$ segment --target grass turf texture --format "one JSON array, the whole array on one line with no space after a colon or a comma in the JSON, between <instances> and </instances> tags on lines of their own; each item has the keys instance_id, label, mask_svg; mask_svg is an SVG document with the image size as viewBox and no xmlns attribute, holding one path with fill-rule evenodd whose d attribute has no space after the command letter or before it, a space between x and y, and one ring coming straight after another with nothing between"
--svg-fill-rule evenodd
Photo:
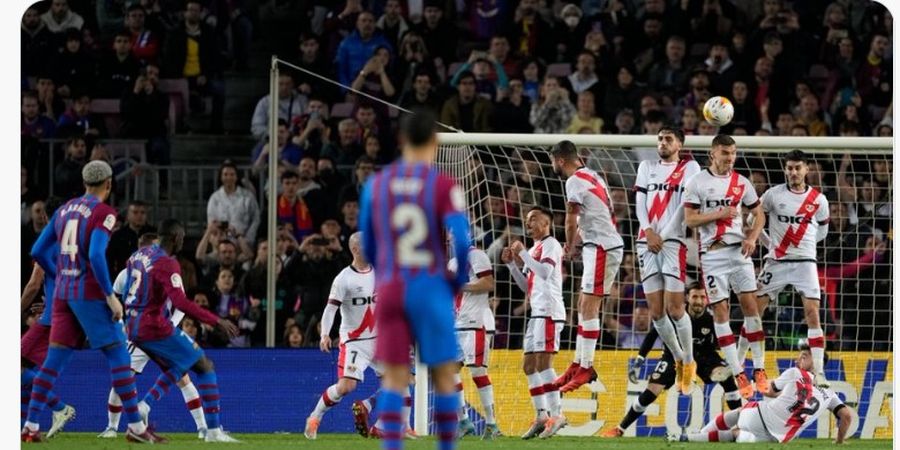
<instances>
[{"instance_id":1,"label":"grass turf texture","mask_svg":"<svg viewBox=\"0 0 900 450\"><path fill-rule=\"evenodd\" d=\"M460 441L459 449L468 449L517 450L523 448L546 449L581 449L596 448L630 450L657 450L667 448L674 450L699 448L734 448L734 443L668 443L662 438L624 438L612 439L576 437L555 437L548 440L534 439L526 442L516 437L506 437L493 441L484 441L470 436ZM218 447L234 447L242 449L296 449L300 446L309 449L380 449L380 441L365 439L353 434L320 434L316 441L307 441L301 433L291 434L233 434L242 444L207 444L197 439L196 434L161 434L170 439L169 448L207 448L211 445ZM55 448L68 450L89 449L116 449L136 446L125 441L123 432L115 440L99 439L92 433L62 433L58 437L34 446L23 443L22 448ZM843 450L870 450L891 448L892 440L865 440L851 439L839 448ZM833 445L831 440L798 439L789 444L789 448L805 449ZM414 441L405 440L405 449L435 449L434 437ZM743 450L783 448L775 443L759 444L741 444L739 448Z\"/></svg>"}]
</instances>

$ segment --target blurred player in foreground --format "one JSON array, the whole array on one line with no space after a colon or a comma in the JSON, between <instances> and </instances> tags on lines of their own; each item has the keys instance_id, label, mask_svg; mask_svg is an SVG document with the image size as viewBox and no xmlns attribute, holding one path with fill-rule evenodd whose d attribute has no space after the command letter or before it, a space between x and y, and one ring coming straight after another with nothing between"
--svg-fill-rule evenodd
<instances>
[{"instance_id":1,"label":"blurred player in foreground","mask_svg":"<svg viewBox=\"0 0 900 450\"><path fill-rule=\"evenodd\" d=\"M363 234L363 251L376 270L376 289L379 305L376 311L376 360L385 365L382 389L376 403L383 429L383 449L402 449L403 423L401 412L410 371L409 352L411 345L417 345L420 360L431 368L434 387L434 416L440 449L454 449L458 422L459 395L456 391L453 376L456 371L456 347L453 304L455 294L467 280L467 271L461 270L452 277L447 273L443 234L445 228L450 230L459 267L468 267L469 226L465 211L465 196L455 182L432 167L438 148L434 115L424 110L402 117L400 131L403 147L401 160L387 166L369 180L362 193L359 227Z\"/></svg>"}]
</instances>

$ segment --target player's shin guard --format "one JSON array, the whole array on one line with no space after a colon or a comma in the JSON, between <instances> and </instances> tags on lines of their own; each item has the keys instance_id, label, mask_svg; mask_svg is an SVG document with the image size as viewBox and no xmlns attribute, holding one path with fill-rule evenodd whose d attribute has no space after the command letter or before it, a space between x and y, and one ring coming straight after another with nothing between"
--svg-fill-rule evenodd
<instances>
[{"instance_id":1,"label":"player's shin guard","mask_svg":"<svg viewBox=\"0 0 900 450\"><path fill-rule=\"evenodd\" d=\"M720 349L722 350L726 360L734 375L742 373L742 365L738 359L735 343L735 338L728 322L723 323L715 323L714 325L715 331Z\"/></svg>"},{"instance_id":2,"label":"player's shin guard","mask_svg":"<svg viewBox=\"0 0 900 450\"><path fill-rule=\"evenodd\" d=\"M338 391L337 384L335 384L330 386L324 391L320 397L314 410L311 414L311 416L316 418L321 419L325 412L340 402L342 398Z\"/></svg>"},{"instance_id":3,"label":"player's shin guard","mask_svg":"<svg viewBox=\"0 0 900 450\"><path fill-rule=\"evenodd\" d=\"M118 395L112 387L111 387L108 399L108 428L115 430L117 430L120 422L120 418L123 410L122 403Z\"/></svg>"},{"instance_id":4,"label":"player's shin guard","mask_svg":"<svg viewBox=\"0 0 900 450\"><path fill-rule=\"evenodd\" d=\"M645 412L647 407L651 405L656 399L658 396L649 390L644 390L633 404L620 423L619 428L624 431L634 423Z\"/></svg>"},{"instance_id":5,"label":"player's shin guard","mask_svg":"<svg viewBox=\"0 0 900 450\"><path fill-rule=\"evenodd\" d=\"M593 366L597 342L600 336L600 321L598 317L594 319L584 320L581 327L582 331L582 341L580 366L584 368L589 368Z\"/></svg>"},{"instance_id":6,"label":"player's shin guard","mask_svg":"<svg viewBox=\"0 0 900 450\"><path fill-rule=\"evenodd\" d=\"M403 436L401 411L403 404L403 397L402 393L384 388L380 392L377 401L377 413L378 419L381 424L382 436L382 448L386 450L392 450L401 448Z\"/></svg>"},{"instance_id":7,"label":"player's shin guard","mask_svg":"<svg viewBox=\"0 0 900 450\"><path fill-rule=\"evenodd\" d=\"M753 364L755 369L763 369L765 365L765 334L762 328L762 322L759 316L748 316L744 318L744 325L752 354Z\"/></svg>"},{"instance_id":8,"label":"player's shin guard","mask_svg":"<svg viewBox=\"0 0 900 450\"><path fill-rule=\"evenodd\" d=\"M450 394L435 394L434 399L434 420L436 425L438 441L438 449L443 450L449 450L455 448L455 443L458 421L456 411L460 400L458 399L459 393L455 392Z\"/></svg>"},{"instance_id":9,"label":"player's shin guard","mask_svg":"<svg viewBox=\"0 0 900 450\"><path fill-rule=\"evenodd\" d=\"M47 356L42 366L37 372L32 381L32 388L26 420L24 427L34 431L39 429L38 421L40 414L46 406L49 399L48 395L52 389L59 374L65 367L68 363L73 353L71 349L59 347L49 347Z\"/></svg>"},{"instance_id":10,"label":"player's shin guard","mask_svg":"<svg viewBox=\"0 0 900 450\"><path fill-rule=\"evenodd\" d=\"M814 372L817 374L824 373L824 361L825 343L823 330L820 328L808 328L808 341L814 365Z\"/></svg>"},{"instance_id":11,"label":"player's shin guard","mask_svg":"<svg viewBox=\"0 0 900 450\"><path fill-rule=\"evenodd\" d=\"M219 419L220 415L220 398L217 380L217 374L213 371L198 374L197 379L197 386L199 393L208 430L218 429L221 425Z\"/></svg>"},{"instance_id":12,"label":"player's shin guard","mask_svg":"<svg viewBox=\"0 0 900 450\"><path fill-rule=\"evenodd\" d=\"M683 354L683 360L686 364L694 361L693 348L692 323L689 315L685 312L679 319L673 319L677 336L682 348Z\"/></svg>"},{"instance_id":13,"label":"player's shin guard","mask_svg":"<svg viewBox=\"0 0 900 450\"><path fill-rule=\"evenodd\" d=\"M198 390L192 382L188 380L188 383L180 388L185 404L192 416L194 420L197 430L206 429L208 428L203 411L202 404Z\"/></svg>"},{"instance_id":14,"label":"player's shin guard","mask_svg":"<svg viewBox=\"0 0 900 450\"><path fill-rule=\"evenodd\" d=\"M551 367L540 372L540 375L543 382L543 387L546 406L551 417L559 417L561 414L561 400L559 390L557 386L554 383L556 376L555 370ZM585 344L589 344L589 340L585 338Z\"/></svg>"},{"instance_id":15,"label":"player's shin guard","mask_svg":"<svg viewBox=\"0 0 900 450\"><path fill-rule=\"evenodd\" d=\"M142 400L143 402L152 407L154 403L162 399L168 393L171 388L177 384L178 380L185 375L183 371L176 369L169 369L163 371L159 376L152 387L148 391Z\"/></svg>"},{"instance_id":16,"label":"player's shin guard","mask_svg":"<svg viewBox=\"0 0 900 450\"><path fill-rule=\"evenodd\" d=\"M677 338L675 329L668 317L664 314L659 320L653 320L653 324L663 342L672 353L675 361L684 361L683 349Z\"/></svg>"},{"instance_id":17,"label":"player's shin guard","mask_svg":"<svg viewBox=\"0 0 900 450\"><path fill-rule=\"evenodd\" d=\"M109 364L113 388L121 400L123 407L124 413L130 429L137 434L143 434L146 428L138 409L138 404L137 393L134 374L130 366L130 355L123 344L115 344L102 350L107 358Z\"/></svg>"},{"instance_id":18,"label":"player's shin guard","mask_svg":"<svg viewBox=\"0 0 900 450\"><path fill-rule=\"evenodd\" d=\"M492 383L487 373L487 369L483 367L469 368L473 377L473 381L476 385L484 412L485 423L490 424L496 423L494 412L494 395Z\"/></svg>"},{"instance_id":19,"label":"player's shin guard","mask_svg":"<svg viewBox=\"0 0 900 450\"><path fill-rule=\"evenodd\" d=\"M536 417L542 417L547 413L547 408L545 400L544 383L540 373L533 373L527 375L529 390L530 394L536 414Z\"/></svg>"}]
</instances>

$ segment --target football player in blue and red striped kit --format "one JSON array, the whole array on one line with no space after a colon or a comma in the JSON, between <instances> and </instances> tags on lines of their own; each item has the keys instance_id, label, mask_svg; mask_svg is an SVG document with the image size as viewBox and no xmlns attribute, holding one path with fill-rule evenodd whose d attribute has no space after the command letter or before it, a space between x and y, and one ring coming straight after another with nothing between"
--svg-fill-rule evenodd
<instances>
[{"instance_id":1,"label":"football player in blue and red striped kit","mask_svg":"<svg viewBox=\"0 0 900 450\"><path fill-rule=\"evenodd\" d=\"M56 379L69 361L75 348L81 348L86 337L92 348L101 350L108 359L113 386L122 399L128 423L127 439L136 442L158 442L164 440L148 430L139 413L136 386L130 366L130 358L125 345L125 334L120 320L123 314L123 307L113 292L106 261L106 252L110 235L116 223L116 213L112 207L103 203L110 194L113 173L111 167L103 161L91 161L83 167L82 176L86 191L83 196L70 200L56 211L32 248L32 255L47 273L56 273L56 285L51 321L50 342L46 357L34 379L28 415L21 434L22 441L36 442L41 440L38 422L40 414L47 404Z\"/></svg>"},{"instance_id":2,"label":"football player in blue and red striped kit","mask_svg":"<svg viewBox=\"0 0 900 450\"><path fill-rule=\"evenodd\" d=\"M457 351L454 317L454 295L468 280L468 272L460 269L454 276L446 271L444 228L451 230L458 267L468 267L469 225L466 215L464 194L452 179L431 166L438 150L434 115L418 111L404 117L401 122L401 137L404 142L401 159L383 169L366 184L361 197L360 229L363 233L363 249L376 270L376 289L378 300L376 311L376 359L385 366L377 407L383 427L383 449L397 449L402 447L403 432L401 414L404 390L408 383L410 346L417 344L420 359L431 368L434 388L434 418L437 428L439 449L454 449L459 401L454 382Z\"/></svg>"}]
</instances>

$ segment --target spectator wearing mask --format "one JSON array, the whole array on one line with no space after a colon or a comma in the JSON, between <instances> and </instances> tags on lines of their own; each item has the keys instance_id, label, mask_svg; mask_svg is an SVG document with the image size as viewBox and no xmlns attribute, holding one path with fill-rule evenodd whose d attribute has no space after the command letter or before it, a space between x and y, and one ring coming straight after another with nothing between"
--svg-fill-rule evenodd
<instances>
[{"instance_id":1,"label":"spectator wearing mask","mask_svg":"<svg viewBox=\"0 0 900 450\"><path fill-rule=\"evenodd\" d=\"M84 186L81 173L83 167L86 162L87 148L84 137L77 136L69 139L66 144L65 159L57 165L54 171L54 195L58 196L64 199L70 199L81 195L84 191Z\"/></svg>"},{"instance_id":2,"label":"spectator wearing mask","mask_svg":"<svg viewBox=\"0 0 900 450\"><path fill-rule=\"evenodd\" d=\"M356 30L342 41L338 47L335 62L338 72L338 79L343 85L350 86L363 69L378 47L383 47L391 48L390 44L386 38L376 31L374 16L370 12L364 11L358 14L356 21Z\"/></svg>"},{"instance_id":3,"label":"spectator wearing mask","mask_svg":"<svg viewBox=\"0 0 900 450\"><path fill-rule=\"evenodd\" d=\"M441 113L441 122L466 132L488 132L492 130L490 126L493 109L491 102L476 95L477 80L472 72L464 72L458 75L457 94L444 102Z\"/></svg>"},{"instance_id":4,"label":"spectator wearing mask","mask_svg":"<svg viewBox=\"0 0 900 450\"><path fill-rule=\"evenodd\" d=\"M52 138L56 135L56 126L55 121L45 115L40 114L40 107L37 93L33 91L26 91L22 96L22 101L21 108L22 112L21 119L21 135L37 139Z\"/></svg>"},{"instance_id":5,"label":"spectator wearing mask","mask_svg":"<svg viewBox=\"0 0 900 450\"><path fill-rule=\"evenodd\" d=\"M60 118L57 124L57 135L60 137L68 137L81 136L87 138L100 138L106 136L106 131L104 123L102 119L90 111L92 98L88 93L74 93L72 105Z\"/></svg>"},{"instance_id":6,"label":"spectator wearing mask","mask_svg":"<svg viewBox=\"0 0 900 450\"><path fill-rule=\"evenodd\" d=\"M213 193L208 202L207 209L207 217L208 223L217 222L223 222L233 226L237 233L246 237L249 242L255 242L257 232L259 225L259 206L252 192L238 184L239 181L237 167L232 161L226 160L222 165L219 172L219 180L221 187Z\"/></svg>"},{"instance_id":7,"label":"spectator wearing mask","mask_svg":"<svg viewBox=\"0 0 900 450\"><path fill-rule=\"evenodd\" d=\"M113 51L102 59L99 66L97 82L97 90L103 97L114 98L119 98L128 90L133 89L135 80L140 70L140 63L131 54L131 34L125 30L116 34L113 43Z\"/></svg>"},{"instance_id":8,"label":"spectator wearing mask","mask_svg":"<svg viewBox=\"0 0 900 450\"><path fill-rule=\"evenodd\" d=\"M53 0L50 9L40 17L49 32L56 34L62 33L71 28L81 30L84 24L84 19L76 13L71 11L67 0Z\"/></svg>"},{"instance_id":9,"label":"spectator wearing mask","mask_svg":"<svg viewBox=\"0 0 900 450\"><path fill-rule=\"evenodd\" d=\"M306 111L308 105L308 101L306 95L299 93L295 88L295 83L293 77L288 73L280 73L278 81L279 117L278 116L279 124L283 123L288 124L293 123L301 117ZM268 135L270 100L270 96L266 95L258 101L251 120L251 132L256 139L263 139Z\"/></svg>"},{"instance_id":10,"label":"spectator wearing mask","mask_svg":"<svg viewBox=\"0 0 900 450\"><path fill-rule=\"evenodd\" d=\"M560 84L558 79L553 76L547 76L541 88L541 93L537 102L532 105L529 120L534 127L534 133L561 134L568 126L575 115L576 110L569 100L568 92Z\"/></svg>"},{"instance_id":11,"label":"spectator wearing mask","mask_svg":"<svg viewBox=\"0 0 900 450\"><path fill-rule=\"evenodd\" d=\"M139 239L143 234L156 232L156 227L147 224L148 206L144 201L134 200L129 203L127 209L125 223L111 235L107 249L107 259L111 276L115 276L125 268L127 260L138 248Z\"/></svg>"}]
</instances>

